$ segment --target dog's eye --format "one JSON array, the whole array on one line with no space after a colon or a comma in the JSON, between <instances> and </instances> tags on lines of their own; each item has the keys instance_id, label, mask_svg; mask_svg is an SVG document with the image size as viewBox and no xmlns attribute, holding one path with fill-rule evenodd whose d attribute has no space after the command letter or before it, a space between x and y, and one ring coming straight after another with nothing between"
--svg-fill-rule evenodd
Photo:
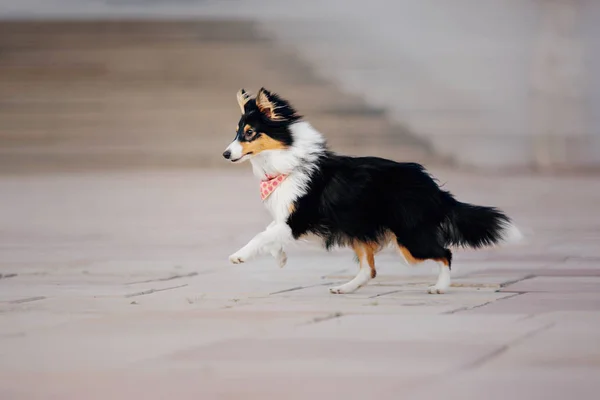
<instances>
[{"instance_id":1,"label":"dog's eye","mask_svg":"<svg viewBox=\"0 0 600 400\"><path fill-rule=\"evenodd\" d=\"M254 133L253 129L248 129L247 131L246 129L246 134L249 136L253 134Z\"/></svg>"}]
</instances>

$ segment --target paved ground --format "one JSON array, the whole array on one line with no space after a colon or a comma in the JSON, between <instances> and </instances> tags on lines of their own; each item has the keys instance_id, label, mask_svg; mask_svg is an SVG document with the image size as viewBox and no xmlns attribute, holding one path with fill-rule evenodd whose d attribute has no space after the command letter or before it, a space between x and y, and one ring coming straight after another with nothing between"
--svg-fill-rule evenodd
<instances>
[{"instance_id":1,"label":"paved ground","mask_svg":"<svg viewBox=\"0 0 600 400\"><path fill-rule=\"evenodd\" d=\"M239 266L228 265L226 258L268 222L248 167L222 171L138 172L4 176L0 180L0 399L235 399L286 399L329 398L360 399L438 398L535 399L594 398L600 389L600 213L600 180L592 177L484 177L444 171L434 171L462 200L501 206L530 234L527 244L508 248L455 254L454 286L448 295L428 295L425 288L435 280L434 266L404 267L393 254L379 257L379 276L371 285L353 295L330 295L326 287L352 278L356 268L349 252L326 253L307 246L289 251L290 262L280 270L270 258Z\"/></svg>"}]
</instances>

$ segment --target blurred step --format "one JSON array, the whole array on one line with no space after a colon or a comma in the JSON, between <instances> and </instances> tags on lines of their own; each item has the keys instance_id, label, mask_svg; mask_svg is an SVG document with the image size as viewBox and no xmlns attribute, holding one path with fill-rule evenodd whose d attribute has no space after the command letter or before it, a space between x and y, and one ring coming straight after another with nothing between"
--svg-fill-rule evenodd
<instances>
[{"instance_id":1,"label":"blurred step","mask_svg":"<svg viewBox=\"0 0 600 400\"><path fill-rule=\"evenodd\" d=\"M213 119L204 113L194 116L186 113L168 118L157 119L147 115L126 115L127 118L104 120L100 114L87 119L78 114L50 121L36 118L6 119L0 118L0 139L6 148L42 145L54 148L58 147L87 146L110 147L135 145L142 146L146 143L168 145L172 143L181 143L195 140L198 148L203 147L203 142L218 141L224 148L233 138L238 116L236 112L219 119ZM389 135L392 129L386 121L379 117L364 117L360 116L340 118L336 116L317 115L308 119L312 125L322 133L332 145L351 143L355 145L377 144L387 146L403 139L402 135ZM177 134L174 141L172 132Z\"/></svg>"},{"instance_id":2,"label":"blurred step","mask_svg":"<svg viewBox=\"0 0 600 400\"><path fill-rule=\"evenodd\" d=\"M224 20L210 19L199 21L128 21L122 19L118 21L67 21L63 22L27 21L3 21L0 25L0 47L4 49L89 49L92 42L95 48L117 48L126 46L176 44L204 42L248 42L253 43L267 40L256 34L256 25L253 21L241 20Z\"/></svg>"},{"instance_id":3,"label":"blurred step","mask_svg":"<svg viewBox=\"0 0 600 400\"><path fill-rule=\"evenodd\" d=\"M367 106L361 98L341 93L335 86L319 78L292 54L258 34L253 23L246 21L211 21L189 22L10 22L0 27L0 171L57 169L179 167L224 166L221 153L232 137L240 114L234 95L241 86L254 93L263 85L285 97L327 138L334 150L352 153L368 151L377 154L428 156L431 152L428 146L392 124L382 110Z\"/></svg>"},{"instance_id":4,"label":"blurred step","mask_svg":"<svg viewBox=\"0 0 600 400\"><path fill-rule=\"evenodd\" d=\"M90 170L102 170L184 168L227 168L231 166L221 156L224 146L222 142L204 142L199 146L185 146L184 142L174 147L160 146L151 146L146 143L141 146L101 147L69 147L51 148L47 147L11 149L0 148L0 172L5 173L28 173L57 171L74 172ZM331 146L335 153L356 156L373 156L382 157L402 162L418 162L428 165L435 165L441 162L439 158L429 152L414 147L400 146L394 148L375 146L354 145L349 143L339 146Z\"/></svg>"},{"instance_id":5,"label":"blurred step","mask_svg":"<svg viewBox=\"0 0 600 400\"><path fill-rule=\"evenodd\" d=\"M202 86L177 89L172 83L167 87L163 84L139 84L135 88L131 83L120 86L111 82L96 84L58 85L11 84L4 86L0 80L0 91L5 97L0 99L0 113L34 113L39 116L52 115L57 111L79 113L88 113L98 111L115 113L128 108L152 112L156 110L222 110L226 111L230 109L239 110L235 98L235 94L243 84L218 85L219 87ZM364 113L382 112L367 107L359 98L338 94L333 87L325 85L295 85L273 82L263 86L270 88L288 98L297 109L304 114L314 111L326 111ZM247 90L254 93L259 89L259 85L243 85Z\"/></svg>"}]
</instances>

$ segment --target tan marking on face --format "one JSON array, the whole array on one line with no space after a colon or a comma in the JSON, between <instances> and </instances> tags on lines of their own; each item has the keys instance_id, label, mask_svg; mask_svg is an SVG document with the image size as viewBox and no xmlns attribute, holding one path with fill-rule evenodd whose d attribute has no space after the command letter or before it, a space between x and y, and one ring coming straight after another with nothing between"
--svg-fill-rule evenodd
<instances>
[{"instance_id":1,"label":"tan marking on face","mask_svg":"<svg viewBox=\"0 0 600 400\"><path fill-rule=\"evenodd\" d=\"M293 214L295 212L296 208L295 204L293 202L288 208L289 214Z\"/></svg>"},{"instance_id":2,"label":"tan marking on face","mask_svg":"<svg viewBox=\"0 0 600 400\"><path fill-rule=\"evenodd\" d=\"M286 145L268 136L263 134L258 138L250 142L240 142L242 149L242 156L251 153L255 155L263 151L268 150L284 150L288 147Z\"/></svg>"},{"instance_id":3,"label":"tan marking on face","mask_svg":"<svg viewBox=\"0 0 600 400\"><path fill-rule=\"evenodd\" d=\"M243 129L244 134L245 133L250 129L252 129L252 127L250 125L246 124Z\"/></svg>"},{"instance_id":4,"label":"tan marking on face","mask_svg":"<svg viewBox=\"0 0 600 400\"><path fill-rule=\"evenodd\" d=\"M361 268L366 267L363 265L365 258L371 272L371 278L376 278L376 269L375 265L374 256L382 247L377 243L373 243L355 242L351 245L356 254L360 262Z\"/></svg>"}]
</instances>

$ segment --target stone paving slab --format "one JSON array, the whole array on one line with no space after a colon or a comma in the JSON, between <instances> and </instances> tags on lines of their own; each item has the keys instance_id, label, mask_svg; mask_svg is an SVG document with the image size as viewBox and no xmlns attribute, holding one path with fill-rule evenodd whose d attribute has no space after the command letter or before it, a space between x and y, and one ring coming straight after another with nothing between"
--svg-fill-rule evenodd
<instances>
[{"instance_id":1,"label":"stone paving slab","mask_svg":"<svg viewBox=\"0 0 600 400\"><path fill-rule=\"evenodd\" d=\"M215 399L232 400L241 398L250 400L273 399L283 399L298 400L309 398L342 398L356 400L374 397L393 400L398 398L398 394L415 384L415 379L404 379L400 376L386 377L371 376L360 379L354 377L320 377L292 376L277 380L259 380L255 377L239 378L225 378L215 377L209 373L201 374L198 370L142 371L78 371L42 374L35 373L3 375L0 379L0 396L16 400L47 399L48 392L61 399L77 399L104 400L108 398L118 400L141 398L154 400L174 398L181 399ZM15 383L23 379L36 382L35 387Z\"/></svg>"},{"instance_id":2,"label":"stone paving slab","mask_svg":"<svg viewBox=\"0 0 600 400\"><path fill-rule=\"evenodd\" d=\"M485 356L495 350L494 346L483 344L470 345L461 343L450 347L444 342L433 343L404 341L400 343L393 340L350 340L342 338L275 338L269 337L264 339L234 340L225 341L197 348L191 348L153 361L157 364L195 369L209 364L216 376L236 377L251 376L270 376L275 379L283 379L289 376L304 376L313 377L326 375L331 377L360 376L418 377L423 375L443 373L463 363L469 364ZM403 363L399 364L398 359L404 359Z\"/></svg>"},{"instance_id":3,"label":"stone paving slab","mask_svg":"<svg viewBox=\"0 0 600 400\"><path fill-rule=\"evenodd\" d=\"M598 374L597 370L578 369L574 371L568 368L514 368L509 371L485 370L469 371L462 374L449 374L445 377L440 377L430 384L420 386L417 390L409 392L411 397L417 399L429 399L443 397L462 399L479 399L500 400L509 398L516 399L541 399L562 400L572 398L587 398L598 392L600 388L600 382L597 378Z\"/></svg>"},{"instance_id":4,"label":"stone paving slab","mask_svg":"<svg viewBox=\"0 0 600 400\"><path fill-rule=\"evenodd\" d=\"M482 276L490 275L493 277L500 275L512 273L516 274L520 274L524 276L539 276L562 277L600 277L600 268L597 268L599 264L598 262L591 262L587 263L577 262L578 268L571 268L570 265L552 265L545 268L512 268L514 267L488 269L480 271L475 271L469 275L478 278Z\"/></svg>"},{"instance_id":5,"label":"stone paving slab","mask_svg":"<svg viewBox=\"0 0 600 400\"><path fill-rule=\"evenodd\" d=\"M465 311L471 313L507 313L512 314L517 313L529 315L557 311L592 311L600 309L600 298L598 293L560 293L546 292L536 293L529 293L517 294L506 298L501 301L490 303L477 308L470 309Z\"/></svg>"},{"instance_id":6,"label":"stone paving slab","mask_svg":"<svg viewBox=\"0 0 600 400\"><path fill-rule=\"evenodd\" d=\"M3 338L2 361L0 365L1 370L68 370L89 366L92 359L95 367L102 368L127 366L134 362L153 358L187 348L228 339L254 335L281 326L295 325L316 317L319 313L308 314L304 313L258 312L232 313L227 314L211 311L166 312L142 311L142 312L107 315L70 321L58 326Z\"/></svg>"},{"instance_id":7,"label":"stone paving slab","mask_svg":"<svg viewBox=\"0 0 600 400\"><path fill-rule=\"evenodd\" d=\"M600 277L591 277L587 276L583 277L564 276L562 277L534 277L530 279L521 280L513 284L511 284L501 289L504 292L542 292L565 293L596 293L600 292Z\"/></svg>"},{"instance_id":8,"label":"stone paving slab","mask_svg":"<svg viewBox=\"0 0 600 400\"><path fill-rule=\"evenodd\" d=\"M233 171L156 171L98 174L0 176L0 395L0 399L93 398L259 399L322 397L361 399L431 398L435 396L528 399L536 397L563 398L566 392L591 396L598 391L596 340L600 325L600 295L598 289L600 214L592 212L600 201L600 193L589 189L597 183L594 177L490 177L446 171L433 171L461 200L496 205L507 210L529 235L524 245L477 251L456 251L453 284L447 295L428 295L425 288L435 281L436 266L405 267L392 252L378 256L378 278L356 293L342 296L331 295L326 288L352 278L357 268L349 251L324 252L306 244L289 249L289 264L281 270L269 257L239 266L228 265L226 257L268 224L250 174L244 168Z\"/></svg>"},{"instance_id":9,"label":"stone paving slab","mask_svg":"<svg viewBox=\"0 0 600 400\"><path fill-rule=\"evenodd\" d=\"M280 338L284 336L289 338L326 339L333 340L337 339L369 342L378 340L414 343L435 343L453 346L454 344L481 345L502 345L543 327L547 323L529 319L524 319L515 315L491 315L479 316L458 314L454 315L439 315L433 316L417 315L349 315L342 318L332 318L316 324L303 325L292 332L279 331L272 334L267 334L265 338Z\"/></svg>"},{"instance_id":10,"label":"stone paving slab","mask_svg":"<svg viewBox=\"0 0 600 400\"><path fill-rule=\"evenodd\" d=\"M598 329L582 331L571 331L566 329L554 328L540 333L535 336L535 340L527 341L516 346L489 364L489 369L502 370L508 370L518 366L524 368L544 368L551 365L557 368L574 368L595 370L600 374L600 346L590 345L598 339Z\"/></svg>"}]
</instances>

